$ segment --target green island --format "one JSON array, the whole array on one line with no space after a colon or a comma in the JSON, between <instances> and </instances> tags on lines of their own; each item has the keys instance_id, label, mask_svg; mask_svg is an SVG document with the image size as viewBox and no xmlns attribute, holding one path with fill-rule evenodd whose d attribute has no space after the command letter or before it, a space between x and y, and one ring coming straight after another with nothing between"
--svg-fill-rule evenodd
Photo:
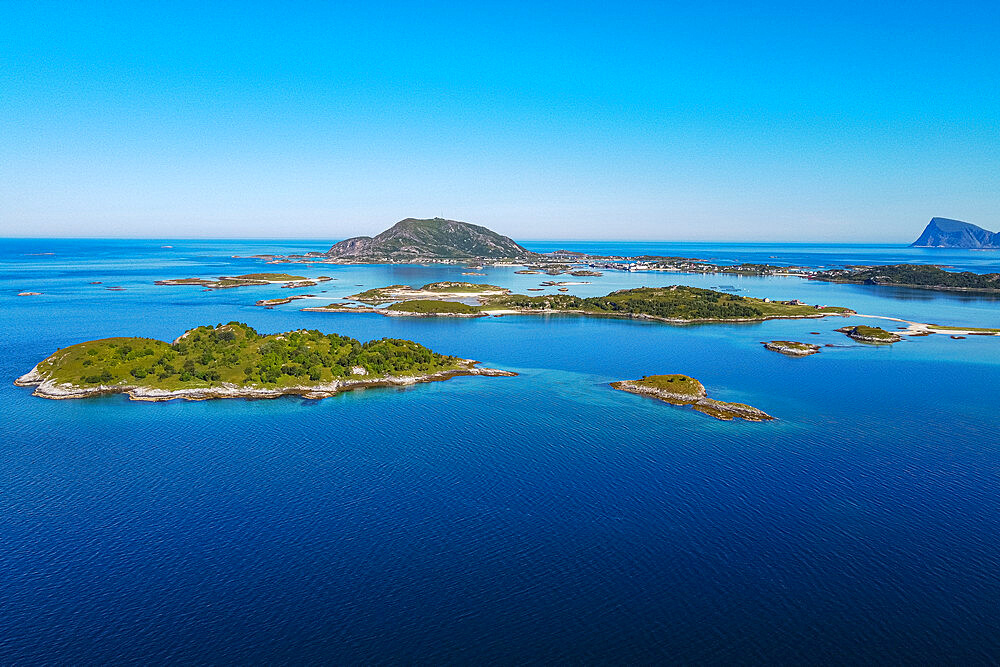
<instances>
[{"instance_id":1,"label":"green island","mask_svg":"<svg viewBox=\"0 0 1000 667\"><path fill-rule=\"evenodd\" d=\"M702 322L747 322L784 318L817 318L829 315L851 315L855 312L844 307L810 305L795 301L774 301L741 296L712 290L678 285L652 288L646 287L616 291L601 297L582 297L566 294L531 296L507 293L494 286L463 283L447 283L452 291L428 289L430 284L416 290L404 286L391 286L367 291L349 298L368 303L383 303L396 300L389 308L345 308L342 303L304 309L315 312L374 312L390 316L400 314L454 316L563 313L580 315L648 319L680 324ZM447 297L477 298L479 305L459 304Z\"/></svg>"},{"instance_id":2,"label":"green island","mask_svg":"<svg viewBox=\"0 0 1000 667\"><path fill-rule=\"evenodd\" d=\"M1000 292L1000 273L980 274L969 272L948 271L938 266L930 265L899 264L882 266L849 266L842 269L831 269L810 274L808 278L828 282L907 287L947 291Z\"/></svg>"},{"instance_id":3,"label":"green island","mask_svg":"<svg viewBox=\"0 0 1000 667\"><path fill-rule=\"evenodd\" d=\"M320 399L345 390L377 386L402 386L466 375L508 376L515 373L478 367L477 362L436 353L412 341L386 338L362 343L352 338L307 329L264 336L242 322L200 327L188 331L171 343L148 338L122 337L90 341L60 349L15 381L18 386L35 386L34 395L54 399L78 398L113 393L126 393L132 400L159 401L176 399L201 400L212 398L271 398L288 394Z\"/></svg>"},{"instance_id":4,"label":"green island","mask_svg":"<svg viewBox=\"0 0 1000 667\"><path fill-rule=\"evenodd\" d=\"M509 295L487 298L482 310L509 310L526 313L539 312L560 312L653 319L670 322L754 321L779 318L814 318L829 315L849 315L855 312L847 308L832 306L815 306L793 301L774 301L741 296L713 290L679 285L662 287L647 287L619 290L600 297L580 297L564 294L535 296Z\"/></svg>"},{"instance_id":5,"label":"green island","mask_svg":"<svg viewBox=\"0 0 1000 667\"><path fill-rule=\"evenodd\" d=\"M191 286L196 285L211 289L225 289L245 286L264 285L275 283L284 283L291 287L298 287L311 286L317 284L312 280L322 280L318 279L310 280L303 276L293 275L285 273L255 273L232 276L222 276L216 279L196 278L198 277L159 280L155 281L155 285L168 286L186 285Z\"/></svg>"},{"instance_id":6,"label":"green island","mask_svg":"<svg viewBox=\"0 0 1000 667\"><path fill-rule=\"evenodd\" d=\"M854 326L844 327L835 330L845 334L849 337L860 342L872 344L890 344L902 340L901 336L895 333L887 331L879 327L873 327L865 325L858 325Z\"/></svg>"},{"instance_id":7,"label":"green island","mask_svg":"<svg viewBox=\"0 0 1000 667\"><path fill-rule=\"evenodd\" d=\"M773 341L763 342L764 347L769 350L794 357L801 357L819 353L820 351L820 346L813 344L804 343L795 341L775 340Z\"/></svg>"},{"instance_id":8,"label":"green island","mask_svg":"<svg viewBox=\"0 0 1000 667\"><path fill-rule=\"evenodd\" d=\"M619 381L610 383L611 387L618 390L654 398L673 405L686 406L720 420L729 421L737 418L754 422L773 420L772 416L754 407L744 404L718 401L707 397L707 393L701 382L688 376L679 374L645 376L638 380Z\"/></svg>"},{"instance_id":9,"label":"green island","mask_svg":"<svg viewBox=\"0 0 1000 667\"><path fill-rule=\"evenodd\" d=\"M459 302L449 301L421 300L407 300L390 305L386 310L386 314L403 314L468 317L481 317L486 315L478 307Z\"/></svg>"},{"instance_id":10,"label":"green island","mask_svg":"<svg viewBox=\"0 0 1000 667\"><path fill-rule=\"evenodd\" d=\"M434 260L461 261L478 258L521 258L537 256L509 238L484 227L464 222L440 218L426 219L406 218L373 237L362 236L346 239L336 244L323 254L328 261L341 263L424 262Z\"/></svg>"},{"instance_id":11,"label":"green island","mask_svg":"<svg viewBox=\"0 0 1000 667\"><path fill-rule=\"evenodd\" d=\"M367 290L349 297L356 301L371 304L379 304L410 300L443 300L459 298L475 298L481 301L486 297L504 295L509 293L508 289L493 285L451 281L445 281L427 284L417 288L413 288L407 285L394 285Z\"/></svg>"}]
</instances>

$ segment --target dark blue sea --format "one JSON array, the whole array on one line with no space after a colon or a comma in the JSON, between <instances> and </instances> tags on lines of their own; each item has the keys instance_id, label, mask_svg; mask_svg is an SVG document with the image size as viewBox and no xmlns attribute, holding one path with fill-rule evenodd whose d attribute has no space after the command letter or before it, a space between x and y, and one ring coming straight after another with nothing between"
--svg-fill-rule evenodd
<instances>
[{"instance_id":1,"label":"dark blue sea","mask_svg":"<svg viewBox=\"0 0 1000 667\"><path fill-rule=\"evenodd\" d=\"M462 279L460 266L267 266L247 254L323 250L327 241L6 240L0 250L0 665L188 664L996 664L1000 657L1000 338L928 336L881 347L856 344L832 330L850 322L892 327L897 323L867 317L690 326L566 316L428 320L301 312L302 305L333 302L364 287ZM11 382L60 347L105 336L133 335L172 339L192 326L240 320L266 333L309 327L368 340L392 335L520 373L517 378L460 378L403 389L369 389L319 401L299 400L139 403L120 396L68 401L43 400ZM750 295L849 306L861 313L943 324L1000 327L1000 298L909 289L839 285L790 278L611 272L570 290L584 296L639 285L691 284ZM908 261L946 264L960 270L1000 271L1000 253L855 246L546 242L531 248L691 256L714 260L821 266ZM770 423L727 422L608 388L611 381L673 371L699 378L714 398L749 403L778 417ZM288 294L279 285L214 291L153 285L157 279L277 270L337 278L312 289L318 299L263 310L254 301ZM770 338L836 344L808 358L792 359L762 349ZM523 290L546 278L503 267L474 279Z\"/></svg>"}]
</instances>

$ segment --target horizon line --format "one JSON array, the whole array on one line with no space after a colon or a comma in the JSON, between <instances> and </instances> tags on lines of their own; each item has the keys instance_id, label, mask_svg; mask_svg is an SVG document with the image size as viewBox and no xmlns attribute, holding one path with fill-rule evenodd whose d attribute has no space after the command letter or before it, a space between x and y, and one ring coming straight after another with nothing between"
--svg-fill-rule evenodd
<instances>
[{"instance_id":1,"label":"horizon line","mask_svg":"<svg viewBox=\"0 0 1000 667\"><path fill-rule=\"evenodd\" d=\"M576 243L679 243L750 244L811 245L874 245L910 247L912 242L866 241L853 240L821 241L785 241L754 239L731 240L693 239L664 239L642 238L625 239L617 238L554 238L541 238L513 239L517 244L532 243L551 243L555 242ZM241 237L214 236L198 237L109 236L0 236L4 240L108 240L157 241L295 241L337 243L351 237L340 238L320 237L255 236Z\"/></svg>"}]
</instances>

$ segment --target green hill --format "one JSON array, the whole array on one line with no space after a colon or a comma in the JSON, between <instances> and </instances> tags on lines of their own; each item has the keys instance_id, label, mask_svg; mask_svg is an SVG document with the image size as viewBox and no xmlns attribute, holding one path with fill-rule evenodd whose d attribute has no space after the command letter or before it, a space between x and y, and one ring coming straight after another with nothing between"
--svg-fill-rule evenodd
<instances>
[{"instance_id":1,"label":"green hill","mask_svg":"<svg viewBox=\"0 0 1000 667\"><path fill-rule=\"evenodd\" d=\"M439 218L427 219L407 218L374 237L354 237L335 244L326 254L334 258L375 260L438 259L505 258L526 257L534 254L507 237L484 227L463 222Z\"/></svg>"}]
</instances>

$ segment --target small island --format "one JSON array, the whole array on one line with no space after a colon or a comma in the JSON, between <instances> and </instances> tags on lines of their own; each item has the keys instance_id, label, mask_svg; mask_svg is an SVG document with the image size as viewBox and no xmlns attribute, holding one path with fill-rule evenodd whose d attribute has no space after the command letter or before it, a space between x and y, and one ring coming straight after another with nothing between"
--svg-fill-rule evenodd
<instances>
[{"instance_id":1,"label":"small island","mask_svg":"<svg viewBox=\"0 0 1000 667\"><path fill-rule=\"evenodd\" d=\"M155 281L155 285L168 286L200 286L210 289L224 289L247 286L264 285L275 283L279 283L287 287L303 287L316 285L316 281L322 281L322 278L311 279L301 276L284 273L254 273L234 276L222 276L216 279L191 278L168 279Z\"/></svg>"},{"instance_id":2,"label":"small island","mask_svg":"<svg viewBox=\"0 0 1000 667\"><path fill-rule=\"evenodd\" d=\"M836 330L857 341L869 344L890 344L902 340L901 336L895 333L887 331L879 327L874 327L863 325L856 325L858 326L843 327Z\"/></svg>"},{"instance_id":3,"label":"small island","mask_svg":"<svg viewBox=\"0 0 1000 667\"><path fill-rule=\"evenodd\" d=\"M440 300L477 299L481 302L488 297L506 295L510 290L493 285L451 281L436 282L427 284L415 289L407 285L395 285L367 290L349 297L354 300L370 304L380 304L411 300Z\"/></svg>"},{"instance_id":4,"label":"small island","mask_svg":"<svg viewBox=\"0 0 1000 667\"><path fill-rule=\"evenodd\" d=\"M57 351L14 382L19 386L34 386L34 395L52 399L69 399L121 393L140 401L197 400L220 398L273 398L284 395L297 395L318 400L347 390L384 386L405 386L465 375L514 376L511 372L479 367L476 361L438 354L412 341L386 338L365 343L350 338L308 329L264 336L241 322L199 327L188 331L171 343L147 338L127 337L111 338L80 343Z\"/></svg>"},{"instance_id":5,"label":"small island","mask_svg":"<svg viewBox=\"0 0 1000 667\"><path fill-rule=\"evenodd\" d=\"M763 343L764 347L769 350L783 354L787 356L800 357L816 354L820 352L820 346L814 344L810 344L794 341L775 340Z\"/></svg>"},{"instance_id":6,"label":"small island","mask_svg":"<svg viewBox=\"0 0 1000 667\"><path fill-rule=\"evenodd\" d=\"M760 410L745 404L718 401L707 397L707 393L701 382L688 376L679 374L645 376L641 379L612 382L610 386L614 389L658 399L672 405L689 406L698 411L720 420L729 421L737 418L755 422L772 420L775 418Z\"/></svg>"},{"instance_id":7,"label":"small island","mask_svg":"<svg viewBox=\"0 0 1000 667\"><path fill-rule=\"evenodd\" d=\"M487 315L477 307L460 302L432 300L407 300L390 305L385 310L386 315L440 316L461 317L483 317Z\"/></svg>"},{"instance_id":8,"label":"small island","mask_svg":"<svg viewBox=\"0 0 1000 667\"><path fill-rule=\"evenodd\" d=\"M285 297L258 300L255 304L257 306L262 306L268 308L273 308L274 306L286 304L294 300L312 298L316 296L312 294L299 294Z\"/></svg>"}]
</instances>

